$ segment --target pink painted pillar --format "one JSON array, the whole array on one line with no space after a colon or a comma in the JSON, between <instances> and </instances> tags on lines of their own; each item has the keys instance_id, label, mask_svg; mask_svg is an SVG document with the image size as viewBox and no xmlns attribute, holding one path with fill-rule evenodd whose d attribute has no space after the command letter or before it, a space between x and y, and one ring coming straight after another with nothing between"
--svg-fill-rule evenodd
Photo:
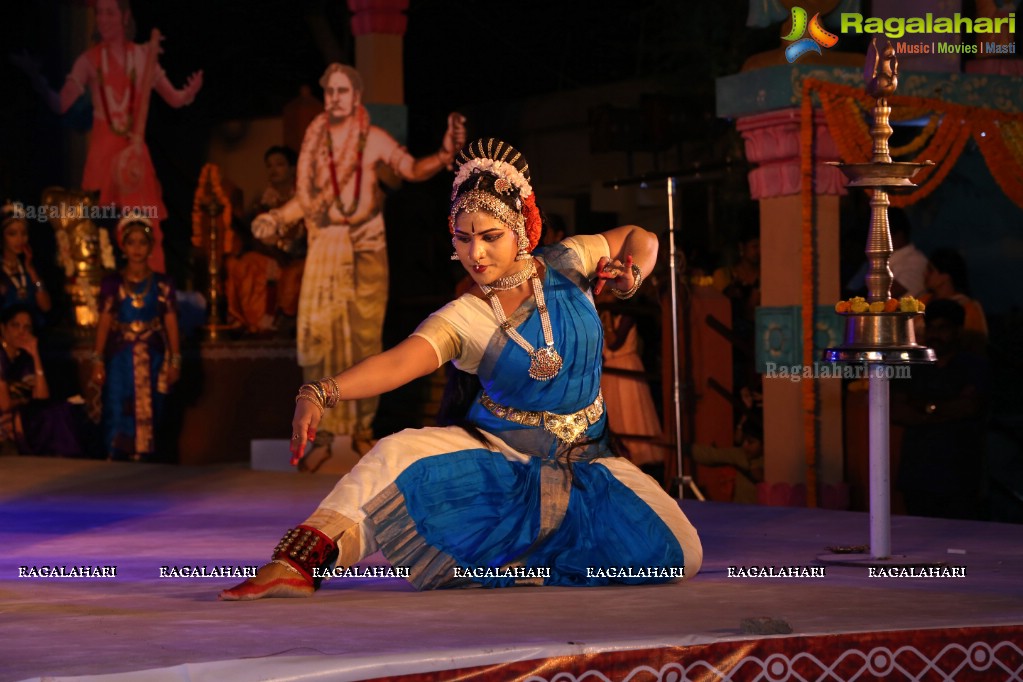
<instances>
[{"instance_id":1,"label":"pink painted pillar","mask_svg":"<svg viewBox=\"0 0 1023 682\"><path fill-rule=\"evenodd\" d=\"M800 144L800 110L792 108L738 118L736 127L743 136L748 161L757 166L749 174L751 197L760 202L761 270L761 307L801 307L803 283L802 264ZM806 458L804 444L804 414L801 382L764 376L765 484L761 486L760 501L767 504L799 506L805 504ZM826 305L837 301L840 294L839 267L839 195L844 194L844 176L825 161L839 161L837 151L820 111L815 111L816 140L815 147L816 197L814 218L817 228L819 304ZM841 379L818 379L821 399L821 440L817 455L818 503L821 507L844 508L841 390ZM797 322L790 330L793 336L784 342L801 344L801 330ZM802 366L802 354L796 353L790 362Z\"/></svg>"},{"instance_id":2,"label":"pink painted pillar","mask_svg":"<svg viewBox=\"0 0 1023 682\"><path fill-rule=\"evenodd\" d=\"M346 0L352 15L351 23L356 45L355 64L364 82L363 102L378 104L404 104L403 58L403 37L407 27L407 18L404 13L408 6L408 0Z\"/></svg>"}]
</instances>

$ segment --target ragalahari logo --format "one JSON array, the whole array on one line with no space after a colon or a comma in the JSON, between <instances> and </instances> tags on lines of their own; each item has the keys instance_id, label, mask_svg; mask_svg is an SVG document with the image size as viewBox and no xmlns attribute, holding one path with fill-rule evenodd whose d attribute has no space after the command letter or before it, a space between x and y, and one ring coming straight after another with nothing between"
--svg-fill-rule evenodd
<instances>
[{"instance_id":1,"label":"ragalahari logo","mask_svg":"<svg viewBox=\"0 0 1023 682\"><path fill-rule=\"evenodd\" d=\"M791 32L782 39L793 43L784 50L788 62L793 63L805 54L812 51L822 55L821 47L830 48L837 44L838 36L824 29L821 23L819 13L815 14L811 20L807 21L807 12L801 7L795 6L791 8L792 22ZM808 31L810 37L802 37Z\"/></svg>"}]
</instances>

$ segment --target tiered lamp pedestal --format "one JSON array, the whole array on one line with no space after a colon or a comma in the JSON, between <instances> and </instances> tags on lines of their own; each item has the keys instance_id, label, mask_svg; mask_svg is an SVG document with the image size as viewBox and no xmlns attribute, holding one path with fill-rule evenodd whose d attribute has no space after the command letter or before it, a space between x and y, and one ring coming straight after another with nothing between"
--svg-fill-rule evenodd
<instances>
[{"instance_id":1,"label":"tiered lamp pedestal","mask_svg":"<svg viewBox=\"0 0 1023 682\"><path fill-rule=\"evenodd\" d=\"M845 312L845 332L843 345L825 350L824 361L836 363L865 364L869 371L869 465L870 543L869 552L837 552L817 557L822 562L845 565L884 566L933 565L942 563L921 557L893 554L891 540L889 413L889 367L901 365L934 363L936 359L934 351L917 342L913 322L919 311L899 311L890 312ZM868 52L867 91L877 100L872 112L873 157L869 163L835 164L849 179L848 186L871 189L871 223L865 252L869 263L866 304L888 303L893 279L888 263L893 250L888 223L889 189L913 187L911 179L924 164L892 162L887 142L893 132L889 124L890 109L886 100L897 89L897 63L891 42L879 51L876 40Z\"/></svg>"}]
</instances>

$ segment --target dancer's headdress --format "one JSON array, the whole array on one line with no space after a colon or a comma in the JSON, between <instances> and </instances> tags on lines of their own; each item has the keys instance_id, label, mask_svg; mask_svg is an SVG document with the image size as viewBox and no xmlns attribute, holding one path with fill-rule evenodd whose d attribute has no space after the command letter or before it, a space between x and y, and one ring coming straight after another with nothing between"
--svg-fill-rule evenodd
<instances>
[{"instance_id":1,"label":"dancer's headdress","mask_svg":"<svg viewBox=\"0 0 1023 682\"><path fill-rule=\"evenodd\" d=\"M517 234L520 259L527 258L539 241L542 228L542 222L531 185L528 164L520 152L511 145L494 138L482 138L469 143L456 157L457 170L453 185L449 218L449 231L453 233L455 219L460 212L485 211L505 224ZM489 176L488 182L483 182L484 176Z\"/></svg>"},{"instance_id":2,"label":"dancer's headdress","mask_svg":"<svg viewBox=\"0 0 1023 682\"><path fill-rule=\"evenodd\" d=\"M131 232L140 231L147 237L150 242L154 242L153 226L152 221L140 212L136 211L132 211L125 214L118 223L116 229L117 244L123 248L124 241Z\"/></svg>"}]
</instances>

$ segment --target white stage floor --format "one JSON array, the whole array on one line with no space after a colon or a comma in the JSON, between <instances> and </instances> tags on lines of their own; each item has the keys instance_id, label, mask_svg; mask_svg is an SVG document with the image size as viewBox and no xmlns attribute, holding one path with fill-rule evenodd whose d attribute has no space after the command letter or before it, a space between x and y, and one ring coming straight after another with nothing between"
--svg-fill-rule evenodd
<instances>
[{"instance_id":1,"label":"white stage floor","mask_svg":"<svg viewBox=\"0 0 1023 682\"><path fill-rule=\"evenodd\" d=\"M742 631L742 619L767 617L787 622L795 636L1023 625L1023 526L893 517L894 553L932 558L966 568L964 578L877 578L865 568L828 566L821 578L729 578L729 566L815 566L827 547L867 544L867 514L684 501L683 507L700 533L706 553L702 572L688 583L667 586L440 591L417 593L400 579L333 579L311 599L218 603L216 592L239 581L233 578L160 578L161 567L261 565L285 530L302 520L334 483L333 477L251 471L238 467L185 467L39 458L0 458L0 681L29 679L180 680L356 680L598 652L702 645L760 638ZM26 568L53 566L117 566L115 579L18 577ZM1017 637L1015 647L1005 675L979 679L1018 679L1023 666L1023 642Z\"/></svg>"}]
</instances>

